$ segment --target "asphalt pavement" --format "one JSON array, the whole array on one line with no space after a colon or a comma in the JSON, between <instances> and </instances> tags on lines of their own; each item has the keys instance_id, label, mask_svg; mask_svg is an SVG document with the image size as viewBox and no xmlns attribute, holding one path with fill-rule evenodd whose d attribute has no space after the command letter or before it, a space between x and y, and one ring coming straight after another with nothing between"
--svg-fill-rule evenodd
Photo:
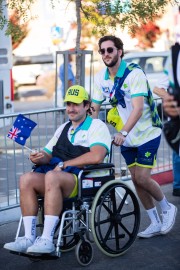
<instances>
[{"instance_id":1,"label":"asphalt pavement","mask_svg":"<svg viewBox=\"0 0 180 270\"><path fill-rule=\"evenodd\" d=\"M158 236L147 239L137 239L126 253L120 257L112 258L105 255L99 250L95 243L93 244L94 256L93 260L90 265L85 267L87 269L99 270L103 269L110 270L138 270L142 269L149 270L180 270L180 197L176 197L172 196L172 184L161 186L168 200L177 206L178 212L175 224L172 230L166 236ZM61 257L55 260L46 260L33 262L28 258L12 254L3 248L4 242L10 242L14 240L18 224L17 217L14 221L12 213L12 220L0 225L0 270L14 270L29 269L34 270L65 269L67 270L74 269L78 270L83 268L81 267L76 259L74 250L62 254ZM141 221L140 230L145 229L148 224L149 226L149 219L141 204L140 203L141 211Z\"/></svg>"}]
</instances>

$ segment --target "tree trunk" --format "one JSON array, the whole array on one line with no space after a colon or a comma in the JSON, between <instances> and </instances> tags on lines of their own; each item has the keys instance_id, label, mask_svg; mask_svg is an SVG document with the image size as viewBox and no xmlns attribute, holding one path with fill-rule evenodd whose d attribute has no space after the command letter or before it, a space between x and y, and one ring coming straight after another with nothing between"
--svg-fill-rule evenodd
<instances>
[{"instance_id":1,"label":"tree trunk","mask_svg":"<svg viewBox=\"0 0 180 270\"><path fill-rule=\"evenodd\" d=\"M81 57L80 53L77 53L80 51L80 47L81 31L81 17L80 12L81 4L81 0L75 0L76 4L76 9L77 25L77 30L76 47L76 83L79 84L80 84L81 65Z\"/></svg>"}]
</instances>

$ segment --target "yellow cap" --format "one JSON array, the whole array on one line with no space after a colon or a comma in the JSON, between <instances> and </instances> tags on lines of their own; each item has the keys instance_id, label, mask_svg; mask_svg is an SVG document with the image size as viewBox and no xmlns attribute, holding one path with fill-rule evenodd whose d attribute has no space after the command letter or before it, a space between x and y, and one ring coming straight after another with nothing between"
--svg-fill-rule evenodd
<instances>
[{"instance_id":1,"label":"yellow cap","mask_svg":"<svg viewBox=\"0 0 180 270\"><path fill-rule=\"evenodd\" d=\"M79 85L74 85L70 87L69 87L66 93L65 97L64 102L72 102L78 104L82 103L85 100L89 100L89 97L87 92L84 87L83 87Z\"/></svg>"}]
</instances>

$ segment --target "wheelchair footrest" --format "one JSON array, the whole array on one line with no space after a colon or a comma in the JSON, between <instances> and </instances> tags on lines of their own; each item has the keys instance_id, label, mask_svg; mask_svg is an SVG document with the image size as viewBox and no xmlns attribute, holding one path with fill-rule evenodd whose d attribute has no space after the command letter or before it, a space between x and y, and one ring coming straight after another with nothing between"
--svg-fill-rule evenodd
<instances>
[{"instance_id":1,"label":"wheelchair footrest","mask_svg":"<svg viewBox=\"0 0 180 270\"><path fill-rule=\"evenodd\" d=\"M34 260L32 259L39 260L54 260L59 258L59 257L56 253L56 252L51 253L47 254L43 254L35 253L37 254L33 253L35 254L28 253L24 253L12 251L10 251L10 253L21 256L25 257L29 257L27 258Z\"/></svg>"}]
</instances>

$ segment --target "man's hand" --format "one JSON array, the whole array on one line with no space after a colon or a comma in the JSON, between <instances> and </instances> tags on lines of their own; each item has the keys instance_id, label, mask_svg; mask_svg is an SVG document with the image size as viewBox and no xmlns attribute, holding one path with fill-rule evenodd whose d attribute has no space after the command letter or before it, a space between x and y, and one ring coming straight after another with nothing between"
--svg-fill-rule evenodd
<instances>
[{"instance_id":1,"label":"man's hand","mask_svg":"<svg viewBox=\"0 0 180 270\"><path fill-rule=\"evenodd\" d=\"M119 146L123 145L123 144L125 140L127 138L120 133L116 133L114 137L113 143L117 146Z\"/></svg>"},{"instance_id":2,"label":"man's hand","mask_svg":"<svg viewBox=\"0 0 180 270\"><path fill-rule=\"evenodd\" d=\"M61 168L57 165L53 170L58 172L59 170L59 172L62 171L62 168Z\"/></svg>"},{"instance_id":3,"label":"man's hand","mask_svg":"<svg viewBox=\"0 0 180 270\"><path fill-rule=\"evenodd\" d=\"M97 118L98 118L99 113L100 109L100 105L92 102L91 105L90 109L91 113L91 115L94 119Z\"/></svg>"},{"instance_id":4,"label":"man's hand","mask_svg":"<svg viewBox=\"0 0 180 270\"><path fill-rule=\"evenodd\" d=\"M180 116L180 107L177 107L177 103L178 105L177 101L175 101L173 96L168 94L164 99L163 102L163 108L165 112L168 116L175 117Z\"/></svg>"},{"instance_id":5,"label":"man's hand","mask_svg":"<svg viewBox=\"0 0 180 270\"><path fill-rule=\"evenodd\" d=\"M32 162L36 164L38 164L41 159L44 158L44 153L35 151L33 152L31 152L30 156L29 154L29 158L31 161Z\"/></svg>"}]
</instances>

